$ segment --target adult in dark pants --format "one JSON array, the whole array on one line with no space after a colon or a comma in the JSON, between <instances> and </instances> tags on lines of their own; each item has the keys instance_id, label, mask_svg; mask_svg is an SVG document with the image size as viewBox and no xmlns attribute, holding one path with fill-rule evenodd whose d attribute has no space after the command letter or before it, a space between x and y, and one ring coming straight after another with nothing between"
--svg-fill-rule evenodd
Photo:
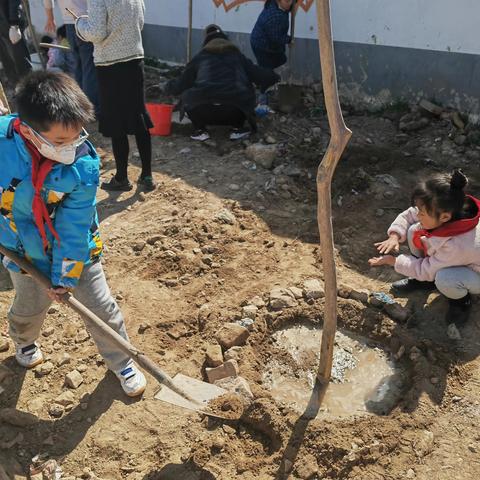
<instances>
[{"instance_id":1,"label":"adult in dark pants","mask_svg":"<svg viewBox=\"0 0 480 480\"><path fill-rule=\"evenodd\" d=\"M193 123L195 130L191 138L195 140L204 141L210 137L206 127L210 125L226 125L234 127L229 139L236 140L248 136L251 131L256 131L255 109L255 93L254 84L266 88L279 81L279 76L269 69L262 68L255 65L241 53L237 47L231 42L219 26L211 25L206 28L204 41L202 50L188 64L180 78L171 81L167 84L166 91L176 95L181 95L181 107ZM245 127L245 122L249 122L249 127Z\"/></svg>"},{"instance_id":2,"label":"adult in dark pants","mask_svg":"<svg viewBox=\"0 0 480 480\"><path fill-rule=\"evenodd\" d=\"M72 11L78 16L87 15L87 0L56 0L60 9L66 29L67 39L71 48L73 64L73 71L74 77L84 92L93 104L95 108L97 118L99 114L99 104L97 78L96 73L93 56L94 48L93 43L83 41L76 35L75 26L75 18L68 12L67 8ZM44 4L47 21L45 28L46 32L55 33L57 29L54 18L53 11L55 0L44 0Z\"/></svg>"},{"instance_id":3,"label":"adult in dark pants","mask_svg":"<svg viewBox=\"0 0 480 480\"><path fill-rule=\"evenodd\" d=\"M26 21L20 0L0 0L0 60L4 68L8 80L13 86L24 76L31 71L30 57L27 45L25 41L23 33L26 26Z\"/></svg>"},{"instance_id":4,"label":"adult in dark pants","mask_svg":"<svg viewBox=\"0 0 480 480\"><path fill-rule=\"evenodd\" d=\"M116 174L108 181L102 183L101 188L110 191L127 191L133 189L128 177L129 144L128 135L134 135L143 168L136 183L144 190L151 191L156 188L152 175L152 144L149 130L153 125L145 106L144 79L144 52L141 33L144 25L145 6L143 0L89 0L88 16L83 16L77 19L75 26L79 37L86 41L92 41L94 45L94 58L99 86L100 102L99 132L112 139L112 148L116 165Z\"/></svg>"}]
</instances>

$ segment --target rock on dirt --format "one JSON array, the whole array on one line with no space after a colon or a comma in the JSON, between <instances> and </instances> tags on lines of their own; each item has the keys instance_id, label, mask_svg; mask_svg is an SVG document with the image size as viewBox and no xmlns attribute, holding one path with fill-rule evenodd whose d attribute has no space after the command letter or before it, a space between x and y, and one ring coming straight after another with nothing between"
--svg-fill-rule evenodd
<instances>
[{"instance_id":1,"label":"rock on dirt","mask_svg":"<svg viewBox=\"0 0 480 480\"><path fill-rule=\"evenodd\" d=\"M44 376L48 375L53 371L54 367L53 363L49 361L47 361L36 368L35 371L36 375L40 376Z\"/></svg>"},{"instance_id":2,"label":"rock on dirt","mask_svg":"<svg viewBox=\"0 0 480 480\"><path fill-rule=\"evenodd\" d=\"M289 289L276 287L270 291L269 302L270 307L274 310L280 310L284 308L294 307L298 305L298 303L293 294Z\"/></svg>"},{"instance_id":3,"label":"rock on dirt","mask_svg":"<svg viewBox=\"0 0 480 480\"><path fill-rule=\"evenodd\" d=\"M317 279L309 279L304 282L304 286L303 290L304 296L308 299L316 299L324 297L325 295L323 284Z\"/></svg>"},{"instance_id":4,"label":"rock on dirt","mask_svg":"<svg viewBox=\"0 0 480 480\"><path fill-rule=\"evenodd\" d=\"M206 363L208 367L214 368L222 365L223 361L223 356L221 346L218 344L211 344L207 346L206 353Z\"/></svg>"},{"instance_id":5,"label":"rock on dirt","mask_svg":"<svg viewBox=\"0 0 480 480\"><path fill-rule=\"evenodd\" d=\"M301 462L296 466L296 474L299 479L304 480L308 480L313 478L318 472L318 464L316 459L312 454L308 454L303 457Z\"/></svg>"},{"instance_id":6,"label":"rock on dirt","mask_svg":"<svg viewBox=\"0 0 480 480\"><path fill-rule=\"evenodd\" d=\"M73 370L73 371L67 374L65 378L65 383L69 388L76 389L83 383L83 378L81 374L77 370Z\"/></svg>"},{"instance_id":7,"label":"rock on dirt","mask_svg":"<svg viewBox=\"0 0 480 480\"><path fill-rule=\"evenodd\" d=\"M234 346L240 346L244 344L249 336L249 332L248 329L242 326L235 323L227 323L222 326L216 337L216 338L219 343L223 348L228 349Z\"/></svg>"},{"instance_id":8,"label":"rock on dirt","mask_svg":"<svg viewBox=\"0 0 480 480\"><path fill-rule=\"evenodd\" d=\"M226 361L233 359L238 361L243 352L243 348L239 346L236 346L229 349L225 352L224 357Z\"/></svg>"},{"instance_id":9,"label":"rock on dirt","mask_svg":"<svg viewBox=\"0 0 480 480\"><path fill-rule=\"evenodd\" d=\"M249 304L256 306L257 308L261 308L265 306L265 302L264 301L260 296L255 296L250 300Z\"/></svg>"},{"instance_id":10,"label":"rock on dirt","mask_svg":"<svg viewBox=\"0 0 480 480\"><path fill-rule=\"evenodd\" d=\"M302 289L298 288L299 287L291 286L293 287L289 287L288 289L294 297L294 298L298 300L303 298L303 293Z\"/></svg>"},{"instance_id":11,"label":"rock on dirt","mask_svg":"<svg viewBox=\"0 0 480 480\"><path fill-rule=\"evenodd\" d=\"M227 209L223 209L216 214L214 218L217 222L226 224L230 225L234 225L236 221L236 217L235 216L231 211Z\"/></svg>"},{"instance_id":12,"label":"rock on dirt","mask_svg":"<svg viewBox=\"0 0 480 480\"><path fill-rule=\"evenodd\" d=\"M49 406L48 411L51 416L55 418L60 418L63 414L65 411L65 407L59 404L55 403L54 403Z\"/></svg>"},{"instance_id":13,"label":"rock on dirt","mask_svg":"<svg viewBox=\"0 0 480 480\"><path fill-rule=\"evenodd\" d=\"M35 424L38 422L38 418L35 415L12 408L5 408L0 410L0 421L7 423L14 426L23 427L27 427Z\"/></svg>"},{"instance_id":14,"label":"rock on dirt","mask_svg":"<svg viewBox=\"0 0 480 480\"><path fill-rule=\"evenodd\" d=\"M247 305L242 308L242 313L243 317L250 318L254 320L258 311L258 307L257 307L254 305Z\"/></svg>"},{"instance_id":15,"label":"rock on dirt","mask_svg":"<svg viewBox=\"0 0 480 480\"><path fill-rule=\"evenodd\" d=\"M258 144L253 144L247 147L246 152L246 156L251 160L262 167L266 169L271 169L274 161L277 155L277 149L275 145L265 145L257 143Z\"/></svg>"},{"instance_id":16,"label":"rock on dirt","mask_svg":"<svg viewBox=\"0 0 480 480\"><path fill-rule=\"evenodd\" d=\"M228 360L222 365L218 367L214 368L207 368L205 369L207 377L210 383L214 383L219 380L228 377L237 377L239 372L237 360Z\"/></svg>"},{"instance_id":17,"label":"rock on dirt","mask_svg":"<svg viewBox=\"0 0 480 480\"><path fill-rule=\"evenodd\" d=\"M249 385L248 381L244 378L240 376L233 377L228 377L215 381L214 384L230 392L238 394L247 404L251 402L254 397Z\"/></svg>"},{"instance_id":18,"label":"rock on dirt","mask_svg":"<svg viewBox=\"0 0 480 480\"><path fill-rule=\"evenodd\" d=\"M55 399L55 403L56 403L65 407L71 405L75 403L75 398L74 394L70 391L66 391L62 393Z\"/></svg>"},{"instance_id":19,"label":"rock on dirt","mask_svg":"<svg viewBox=\"0 0 480 480\"><path fill-rule=\"evenodd\" d=\"M420 434L419 439L415 443L414 449L416 454L420 458L424 457L433 451L434 443L434 435L431 431L427 430L423 430Z\"/></svg>"},{"instance_id":20,"label":"rock on dirt","mask_svg":"<svg viewBox=\"0 0 480 480\"><path fill-rule=\"evenodd\" d=\"M0 337L0 352L4 352L8 351L9 347L9 343L7 339L5 337L1 336Z\"/></svg>"}]
</instances>

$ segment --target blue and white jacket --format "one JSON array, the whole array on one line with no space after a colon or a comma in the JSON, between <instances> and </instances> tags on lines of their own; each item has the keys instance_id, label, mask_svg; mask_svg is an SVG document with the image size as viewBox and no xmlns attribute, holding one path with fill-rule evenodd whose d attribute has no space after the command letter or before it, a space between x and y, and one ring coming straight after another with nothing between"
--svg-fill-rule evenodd
<instances>
[{"instance_id":1,"label":"blue and white jacket","mask_svg":"<svg viewBox=\"0 0 480 480\"><path fill-rule=\"evenodd\" d=\"M250 41L253 50L259 50L268 53L276 54L285 52L285 48L290 40L288 33L289 29L289 12L285 11L278 7L276 0L272 0L270 4L265 6L257 20L251 35Z\"/></svg>"},{"instance_id":2,"label":"blue and white jacket","mask_svg":"<svg viewBox=\"0 0 480 480\"><path fill-rule=\"evenodd\" d=\"M72 165L55 164L45 180L42 192L42 196L52 219L53 226L60 238L59 243L47 228L48 250L44 251L41 238L33 217L32 204L34 193L31 175L32 171L31 158L23 139L14 131L13 126L16 115L0 116L0 244L16 252L30 261L51 280L52 285L73 288L77 285L85 264L98 260L102 253L102 244L99 233L96 205L96 193L99 181L99 159L92 145L88 142L79 147L75 161ZM19 268L5 256L3 263L7 268L18 272Z\"/></svg>"}]
</instances>

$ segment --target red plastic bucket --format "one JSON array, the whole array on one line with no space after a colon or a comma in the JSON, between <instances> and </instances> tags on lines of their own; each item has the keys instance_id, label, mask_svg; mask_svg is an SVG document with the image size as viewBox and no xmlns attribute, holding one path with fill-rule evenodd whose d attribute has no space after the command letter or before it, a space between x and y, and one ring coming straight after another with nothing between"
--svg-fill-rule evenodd
<instances>
[{"instance_id":1,"label":"red plastic bucket","mask_svg":"<svg viewBox=\"0 0 480 480\"><path fill-rule=\"evenodd\" d=\"M152 120L154 127L150 129L151 135L158 136L167 136L171 134L172 114L174 107L173 105L163 104L159 104L147 103L146 106Z\"/></svg>"}]
</instances>

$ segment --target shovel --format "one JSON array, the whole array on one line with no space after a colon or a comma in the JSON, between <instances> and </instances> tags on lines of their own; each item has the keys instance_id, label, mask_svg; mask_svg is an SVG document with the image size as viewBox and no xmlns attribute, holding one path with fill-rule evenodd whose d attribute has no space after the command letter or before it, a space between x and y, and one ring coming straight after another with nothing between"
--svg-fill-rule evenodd
<instances>
[{"instance_id":1,"label":"shovel","mask_svg":"<svg viewBox=\"0 0 480 480\"><path fill-rule=\"evenodd\" d=\"M155 378L160 384L164 386L154 398L210 416L227 419L231 419L236 412L232 412L228 415L221 412L211 411L209 404L229 392L214 385L179 374L172 378L158 367L153 361L122 337L80 302L70 293L64 293L62 300L81 316L87 325L101 331L103 335L109 338L123 352L134 358L136 362ZM52 287L49 279L28 261L14 252L0 245L0 252L11 260L41 285L47 289ZM242 412L238 412L239 417Z\"/></svg>"}]
</instances>

